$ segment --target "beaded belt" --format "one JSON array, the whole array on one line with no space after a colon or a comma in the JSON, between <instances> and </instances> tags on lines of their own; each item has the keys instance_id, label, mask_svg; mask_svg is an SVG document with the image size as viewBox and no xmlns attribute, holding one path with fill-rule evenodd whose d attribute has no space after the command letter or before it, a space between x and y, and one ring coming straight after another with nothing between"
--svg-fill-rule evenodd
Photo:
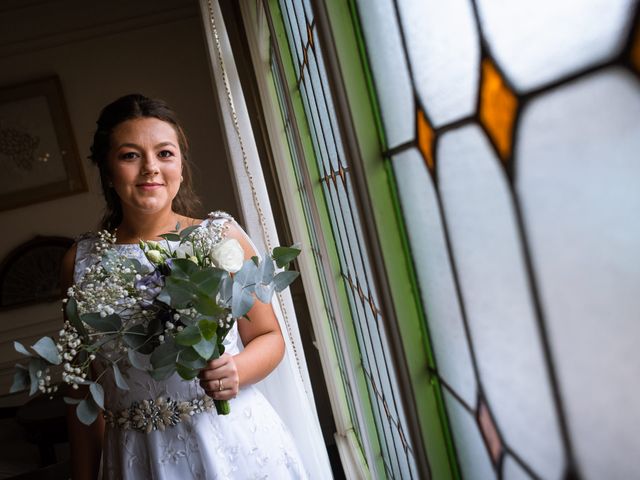
<instances>
[{"instance_id":1,"label":"beaded belt","mask_svg":"<svg viewBox=\"0 0 640 480\"><path fill-rule=\"evenodd\" d=\"M164 431L166 427L172 427L198 413L214 409L214 400L208 396L203 396L189 401L178 401L167 398L160 397L155 400L144 400L140 402L135 402L129 407L116 412L105 410L103 415L107 424L112 427L116 427L125 430L134 430L146 433L156 430Z\"/></svg>"}]
</instances>

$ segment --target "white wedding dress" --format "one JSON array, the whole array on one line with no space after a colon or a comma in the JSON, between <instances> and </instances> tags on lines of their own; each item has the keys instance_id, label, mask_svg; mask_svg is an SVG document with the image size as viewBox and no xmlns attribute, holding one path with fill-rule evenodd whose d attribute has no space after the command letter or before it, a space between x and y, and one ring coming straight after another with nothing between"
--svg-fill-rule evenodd
<instances>
[{"instance_id":1,"label":"white wedding dress","mask_svg":"<svg viewBox=\"0 0 640 480\"><path fill-rule=\"evenodd\" d=\"M107 425L104 439L102 470L104 479L146 480L233 479L294 479L317 478L307 472L292 438L282 420L259 390L255 386L242 387L236 398L230 401L231 414L218 416L214 408L195 413L186 420L160 430L153 430L149 433ZM120 366L130 390L117 389L111 369L104 374L102 383L105 391L105 409L116 415L136 402L141 405L152 400L168 399L179 402L207 399L197 380L185 381L176 374L164 381L155 381L146 373L126 363ZM77 284L85 270L96 258L91 252L96 237L87 236L78 241L74 278ZM148 264L143 252L136 244L118 246L122 253ZM234 354L239 351L237 324L225 340L226 353ZM202 223L222 221L226 220L209 218Z\"/></svg>"}]
</instances>

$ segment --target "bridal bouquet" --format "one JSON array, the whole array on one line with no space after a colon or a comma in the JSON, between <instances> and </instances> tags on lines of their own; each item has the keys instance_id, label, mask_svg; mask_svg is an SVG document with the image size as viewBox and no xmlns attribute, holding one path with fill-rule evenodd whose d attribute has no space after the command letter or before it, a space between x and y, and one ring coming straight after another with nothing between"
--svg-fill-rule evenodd
<instances>
[{"instance_id":1,"label":"bridal bouquet","mask_svg":"<svg viewBox=\"0 0 640 480\"><path fill-rule=\"evenodd\" d=\"M185 380L193 380L209 360L217 358L224 352L223 341L237 319L247 316L256 299L270 304L273 293L285 290L299 274L286 269L301 251L295 247L277 247L260 261L257 256L245 261L242 247L236 239L224 239L220 233L214 235L205 227L197 225L180 230L178 224L175 231L162 235L163 241L141 241L139 245L152 267L122 254L115 245L115 236L105 231L101 232L93 250L97 261L87 268L80 282L69 289L65 301L66 321L56 340L44 336L28 349L19 342L14 342L15 350L29 358L27 365L17 364L11 393L29 388L31 396L38 391L51 395L59 389L52 379L52 368L61 375L61 380L75 389L80 385L88 385L89 392L84 399L65 397L66 403L75 404L78 417L84 424L91 424L104 406L104 391L99 379L109 370L105 369L92 381L89 374L91 362L97 358L112 371L117 388L130 389L119 367L125 361L133 367L147 371L155 380L162 380L176 372ZM230 410L228 402L214 400L218 414L228 414ZM276 266L285 269L276 273Z\"/></svg>"}]
</instances>

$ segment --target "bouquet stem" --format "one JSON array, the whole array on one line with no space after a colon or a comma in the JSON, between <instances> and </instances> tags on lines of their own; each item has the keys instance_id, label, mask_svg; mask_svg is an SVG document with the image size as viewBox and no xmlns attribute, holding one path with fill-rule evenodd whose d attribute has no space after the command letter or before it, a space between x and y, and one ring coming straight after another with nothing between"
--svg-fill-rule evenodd
<instances>
[{"instance_id":1,"label":"bouquet stem","mask_svg":"<svg viewBox=\"0 0 640 480\"><path fill-rule=\"evenodd\" d=\"M227 400L214 400L214 404L218 415L228 415L230 412L230 408L229 401Z\"/></svg>"}]
</instances>

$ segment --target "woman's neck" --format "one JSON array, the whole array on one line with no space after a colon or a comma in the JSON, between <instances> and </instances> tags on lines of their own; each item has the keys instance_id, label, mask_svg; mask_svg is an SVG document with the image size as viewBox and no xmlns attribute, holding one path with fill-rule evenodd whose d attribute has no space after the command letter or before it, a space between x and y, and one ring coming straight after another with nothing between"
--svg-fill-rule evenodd
<instances>
[{"instance_id":1,"label":"woman's neck","mask_svg":"<svg viewBox=\"0 0 640 480\"><path fill-rule=\"evenodd\" d=\"M145 240L157 239L159 235L175 230L176 224L181 223L180 228L186 227L185 220L190 220L170 210L163 212L159 212L152 214L124 214L122 222L117 228L116 236L118 243L135 243L142 239Z\"/></svg>"}]
</instances>

